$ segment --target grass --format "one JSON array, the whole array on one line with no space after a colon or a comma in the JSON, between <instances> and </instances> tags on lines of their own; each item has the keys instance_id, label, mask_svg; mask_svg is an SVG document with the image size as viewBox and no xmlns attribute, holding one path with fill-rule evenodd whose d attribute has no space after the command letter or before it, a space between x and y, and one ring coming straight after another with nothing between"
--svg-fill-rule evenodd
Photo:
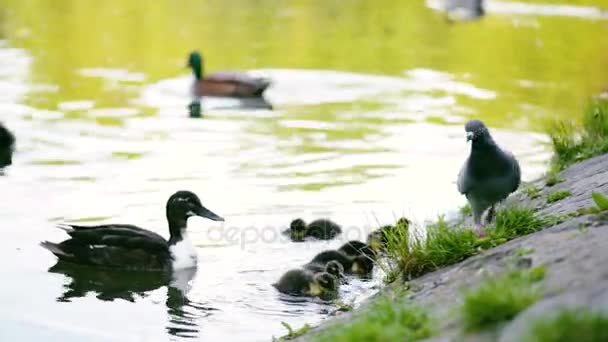
<instances>
[{"instance_id":1,"label":"grass","mask_svg":"<svg viewBox=\"0 0 608 342\"><path fill-rule=\"evenodd\" d=\"M517 237L533 233L542 229L546 226L548 222L547 218L543 218L536 214L533 209L516 205L512 205L497 212L495 225L486 229L486 233L491 240L498 240L503 239L510 240Z\"/></svg>"},{"instance_id":2,"label":"grass","mask_svg":"<svg viewBox=\"0 0 608 342\"><path fill-rule=\"evenodd\" d=\"M578 126L571 122L563 121L554 123L549 129L549 133L554 153L552 162L553 166L553 170L560 171L577 162L608 152L608 100L599 98L591 100L584 112L583 116L582 125Z\"/></svg>"},{"instance_id":3,"label":"grass","mask_svg":"<svg viewBox=\"0 0 608 342\"><path fill-rule=\"evenodd\" d=\"M553 203L561 200L568 197L572 195L571 191L567 190L560 190L548 194L547 197L547 203Z\"/></svg>"},{"instance_id":4,"label":"grass","mask_svg":"<svg viewBox=\"0 0 608 342\"><path fill-rule=\"evenodd\" d=\"M291 340L301 336L307 333L311 328L308 324L306 324L302 327L299 329L294 330L289 324L285 322L281 322L282 325L288 330L287 334L279 338L277 338L273 337L273 342L277 342Z\"/></svg>"},{"instance_id":5,"label":"grass","mask_svg":"<svg viewBox=\"0 0 608 342\"><path fill-rule=\"evenodd\" d=\"M589 310L578 309L578 310L569 309L563 310L547 319L547 318L534 321L531 326L530 331L524 338L523 342L568 342L572 341L583 342L601 342L608 341L608 315L603 315L598 312L593 312Z\"/></svg>"},{"instance_id":6,"label":"grass","mask_svg":"<svg viewBox=\"0 0 608 342\"><path fill-rule=\"evenodd\" d=\"M463 217L470 216L472 214L472 210L470 205L469 204L465 204L464 206L460 208L460 212Z\"/></svg>"},{"instance_id":7,"label":"grass","mask_svg":"<svg viewBox=\"0 0 608 342\"><path fill-rule=\"evenodd\" d=\"M540 196L540 190L537 186L533 184L528 184L523 190L523 191L530 199L534 199Z\"/></svg>"},{"instance_id":8,"label":"grass","mask_svg":"<svg viewBox=\"0 0 608 342\"><path fill-rule=\"evenodd\" d=\"M608 197L600 193L596 192L592 192L592 197L597 207L600 211L608 210Z\"/></svg>"},{"instance_id":9,"label":"grass","mask_svg":"<svg viewBox=\"0 0 608 342\"><path fill-rule=\"evenodd\" d=\"M480 238L477 233L461 225L450 226L441 216L437 222L426 227L426 235L411 231L407 228L393 230L387 233L387 246L386 250L391 267L387 273L391 275L391 280L396 279L396 274L400 274L404 280L409 280L440 268L451 265L477 254L484 249L496 246L516 237L532 233L542 229L551 221L535 214L533 210L529 208L513 205L500 210L497 213L495 225L485 229L487 237Z\"/></svg>"},{"instance_id":10,"label":"grass","mask_svg":"<svg viewBox=\"0 0 608 342\"><path fill-rule=\"evenodd\" d=\"M514 270L500 277L493 277L486 280L475 290L465 293L464 302L461 309L465 331L476 331L485 330L512 319L519 313L533 304L540 298L541 294L539 283L544 277L545 269L541 266L525 270Z\"/></svg>"},{"instance_id":11,"label":"grass","mask_svg":"<svg viewBox=\"0 0 608 342\"><path fill-rule=\"evenodd\" d=\"M420 308L404 304L403 293L396 298L392 298L385 295L374 302L368 309L357 316L350 322L342 322L331 327L313 338L313 341L320 342L355 342L359 341L372 342L397 341L414 341L424 339L433 335L432 323L427 312Z\"/></svg>"},{"instance_id":12,"label":"grass","mask_svg":"<svg viewBox=\"0 0 608 342\"><path fill-rule=\"evenodd\" d=\"M550 187L555 185L564 181L564 179L559 176L559 171L558 167L554 166L552 166L547 174L545 178L545 182L546 186Z\"/></svg>"},{"instance_id":13,"label":"grass","mask_svg":"<svg viewBox=\"0 0 608 342\"><path fill-rule=\"evenodd\" d=\"M449 227L445 219L441 218L434 224L426 227L426 236L404 229L393 230L387 233L387 254L389 259L404 279L411 279L441 267L453 264L473 255L478 252L477 243L478 236L473 231L466 229L456 229Z\"/></svg>"}]
</instances>

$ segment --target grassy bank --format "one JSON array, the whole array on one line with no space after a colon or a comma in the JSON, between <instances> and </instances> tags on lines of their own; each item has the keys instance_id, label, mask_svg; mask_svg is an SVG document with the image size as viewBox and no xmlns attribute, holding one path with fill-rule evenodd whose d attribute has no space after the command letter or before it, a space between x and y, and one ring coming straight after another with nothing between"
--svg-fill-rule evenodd
<instances>
[{"instance_id":1,"label":"grassy bank","mask_svg":"<svg viewBox=\"0 0 608 342\"><path fill-rule=\"evenodd\" d=\"M408 291L411 282L426 274L460 262L517 238L530 234L585 214L595 214L608 208L608 198L598 193L592 195L597 206L555 215L543 214L525 204L534 200L545 205L566 200L573 194L569 189L549 190L541 185L532 185L520 187L521 196L517 204L510 204L498 210L495 223L485 229L486 236L481 238L470 229L464 218L470 216L470 209L464 207L461 211L463 219L458 222L448 222L441 217L434 223L421 230L410 225L398 224L386 234L386 256L382 264L392 282L387 293ZM511 320L542 297L545 269L541 266L517 268L519 264L516 259L509 271L503 271L479 281L474 288L460 292L460 307L450 309L450 315L457 315L462 333L472 333L492 329ZM395 340L414 341L441 333L440 324L423 308L413 305L408 296L394 297L386 294L348 320L334 323L310 337L315 341L390 341ZM545 178L546 187L552 186L562 181L558 173L577 162L608 152L608 100L593 99L585 110L581 125L568 122L553 123L549 131L554 153L549 172ZM597 336L603 337L608 322L604 316L564 313L551 320L543 320L536 322L529 341L564 341L555 337L563 335L551 333L563 328L556 325L573 327L579 323L591 338L584 341L598 341ZM529 251L521 249L516 253L524 262Z\"/></svg>"}]
</instances>

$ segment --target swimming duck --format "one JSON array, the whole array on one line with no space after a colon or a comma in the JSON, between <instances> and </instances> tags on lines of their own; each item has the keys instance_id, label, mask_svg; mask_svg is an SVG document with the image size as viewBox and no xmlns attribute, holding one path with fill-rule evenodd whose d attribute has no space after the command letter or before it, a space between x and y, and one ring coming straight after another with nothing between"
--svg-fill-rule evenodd
<instances>
[{"instance_id":1,"label":"swimming duck","mask_svg":"<svg viewBox=\"0 0 608 342\"><path fill-rule=\"evenodd\" d=\"M375 250L369 245L363 242L356 240L352 240L347 242L338 249L338 251L342 252L347 255L352 256L365 256L373 260L377 259L377 254Z\"/></svg>"},{"instance_id":2,"label":"swimming duck","mask_svg":"<svg viewBox=\"0 0 608 342\"><path fill-rule=\"evenodd\" d=\"M204 217L214 221L223 221L224 219L204 207L197 195L189 191L178 191L169 198L166 205L166 214L169 225L170 237L168 241L158 234L133 225L123 224L113 224L93 226L81 226L65 224L60 226L69 234L70 238L60 243L54 243L47 241L41 242L42 246L50 251L62 261L109 268L148 271L169 271L195 267L197 262L196 252L187 235L187 221L189 217L196 216Z\"/></svg>"},{"instance_id":3,"label":"swimming duck","mask_svg":"<svg viewBox=\"0 0 608 342\"><path fill-rule=\"evenodd\" d=\"M311 261L311 263L315 263L326 264L331 261L336 261L342 265L346 273L359 275L362 276L367 276L371 274L374 265L374 261L365 256L350 256L338 250L326 250L316 255Z\"/></svg>"},{"instance_id":4,"label":"swimming duck","mask_svg":"<svg viewBox=\"0 0 608 342\"><path fill-rule=\"evenodd\" d=\"M335 296L338 288L337 279L332 275L326 272L322 272L314 274L308 270L300 269L294 269L288 271L281 277L277 283L272 284L278 291L287 294L297 296L305 296L326 298Z\"/></svg>"},{"instance_id":5,"label":"swimming duck","mask_svg":"<svg viewBox=\"0 0 608 342\"><path fill-rule=\"evenodd\" d=\"M344 278L344 267L339 262L335 260L331 260L325 264L319 263L309 263L304 265L303 268L312 272L316 274L317 273L326 272L332 275L338 279Z\"/></svg>"},{"instance_id":6,"label":"swimming duck","mask_svg":"<svg viewBox=\"0 0 608 342\"><path fill-rule=\"evenodd\" d=\"M385 250L387 244L389 239L389 234L397 229L402 229L406 230L409 228L410 222L406 217L401 217L394 226L392 225L386 225L370 233L367 238L367 244L375 251L381 251Z\"/></svg>"},{"instance_id":7,"label":"swimming duck","mask_svg":"<svg viewBox=\"0 0 608 342\"><path fill-rule=\"evenodd\" d=\"M12 163L12 155L14 151L15 139L14 135L0 122L0 168L11 165Z\"/></svg>"},{"instance_id":8,"label":"swimming duck","mask_svg":"<svg viewBox=\"0 0 608 342\"><path fill-rule=\"evenodd\" d=\"M342 231L340 226L334 222L328 219L317 219L307 225L304 220L299 218L292 221L288 230L284 231L284 234L289 235L293 242L299 242L304 241L305 237L310 237L323 240L328 240L333 238L340 234Z\"/></svg>"},{"instance_id":9,"label":"swimming duck","mask_svg":"<svg viewBox=\"0 0 608 342\"><path fill-rule=\"evenodd\" d=\"M195 79L192 90L194 96L209 96L232 97L261 97L263 93L271 83L269 79L261 77L253 77L243 73L231 72L220 72L204 75L204 64L202 54L197 51L190 52L188 63L188 67L192 68Z\"/></svg>"},{"instance_id":10,"label":"swimming duck","mask_svg":"<svg viewBox=\"0 0 608 342\"><path fill-rule=\"evenodd\" d=\"M457 21L467 21L476 19L484 15L485 13L483 2L483 0L447 0L445 6L446 15L446 19L450 22Z\"/></svg>"}]
</instances>

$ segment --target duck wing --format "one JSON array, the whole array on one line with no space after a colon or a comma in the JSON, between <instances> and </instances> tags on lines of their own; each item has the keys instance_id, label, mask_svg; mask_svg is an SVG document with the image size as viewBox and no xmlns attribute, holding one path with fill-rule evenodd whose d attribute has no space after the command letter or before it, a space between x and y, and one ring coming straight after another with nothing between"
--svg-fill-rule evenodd
<instances>
[{"instance_id":1,"label":"duck wing","mask_svg":"<svg viewBox=\"0 0 608 342\"><path fill-rule=\"evenodd\" d=\"M143 247L150 250L160 250L167 249L167 240L158 234L148 230L133 225L119 224L92 226L64 225L58 226L63 229L75 240L91 245L103 245L116 246L130 248L138 248Z\"/></svg>"},{"instance_id":2,"label":"duck wing","mask_svg":"<svg viewBox=\"0 0 608 342\"><path fill-rule=\"evenodd\" d=\"M136 270L165 270L169 268L171 259L167 241L160 235L133 225L116 224L93 226L63 225L58 226L69 234L70 238L58 244L43 241L42 246L48 249L61 260L82 264Z\"/></svg>"}]
</instances>

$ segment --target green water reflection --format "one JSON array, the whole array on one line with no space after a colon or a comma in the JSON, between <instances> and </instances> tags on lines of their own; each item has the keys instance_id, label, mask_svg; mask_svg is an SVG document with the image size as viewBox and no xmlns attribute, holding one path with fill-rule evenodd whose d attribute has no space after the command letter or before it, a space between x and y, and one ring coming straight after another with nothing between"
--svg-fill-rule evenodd
<instances>
[{"instance_id":1,"label":"green water reflection","mask_svg":"<svg viewBox=\"0 0 608 342\"><path fill-rule=\"evenodd\" d=\"M30 76L32 82L59 85L57 92L30 95L28 102L36 107L55 110L60 101L94 99L96 108L128 106L138 89L109 84L101 79L82 76L77 70L95 67L123 68L146 75L147 82L183 74L185 53L194 48L201 48L207 56L208 69L293 68L316 68L396 75L412 68L429 68L461 75L471 73L466 82L498 92L496 99L480 101L462 97L457 100L495 125L512 125L523 116L532 117L532 127L538 128L539 118L549 116L566 116L579 111L586 97L605 86L608 76L608 26L605 21L567 17L531 16L516 20L506 15L489 15L474 24L448 25L440 14L427 8L422 1L323 1L240 0L182 1L177 6L174 1L4 0L0 10L2 21L0 35L8 38L12 45L26 48L34 58ZM603 0L567 2L600 6ZM102 118L101 123L117 124L111 120ZM353 139L361 133L353 130ZM323 107L323 114L331 110Z\"/></svg>"}]
</instances>

